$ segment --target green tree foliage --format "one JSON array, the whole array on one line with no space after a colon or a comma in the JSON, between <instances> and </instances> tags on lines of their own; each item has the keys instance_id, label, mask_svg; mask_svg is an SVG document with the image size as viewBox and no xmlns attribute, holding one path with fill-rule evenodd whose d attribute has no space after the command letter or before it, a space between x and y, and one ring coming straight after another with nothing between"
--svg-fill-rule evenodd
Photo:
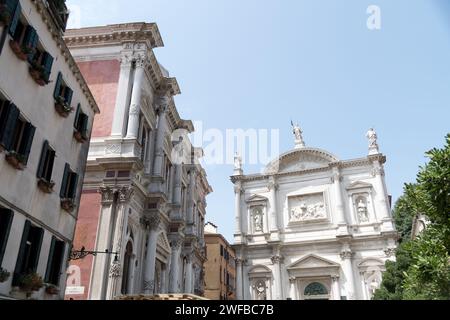
<instances>
[{"instance_id":1,"label":"green tree foliage","mask_svg":"<svg viewBox=\"0 0 450 320\"><path fill-rule=\"evenodd\" d=\"M450 300L450 266L449 262L450 242L450 133L446 138L446 146L442 149L433 149L425 154L430 160L428 164L420 168L416 184L406 184L404 194L398 201L393 212L395 221L402 240L396 254L396 262L387 262L382 284L375 294L374 300L411 300L415 299ZM417 239L410 240L412 219L420 213L428 217L431 223Z\"/></svg>"}]
</instances>

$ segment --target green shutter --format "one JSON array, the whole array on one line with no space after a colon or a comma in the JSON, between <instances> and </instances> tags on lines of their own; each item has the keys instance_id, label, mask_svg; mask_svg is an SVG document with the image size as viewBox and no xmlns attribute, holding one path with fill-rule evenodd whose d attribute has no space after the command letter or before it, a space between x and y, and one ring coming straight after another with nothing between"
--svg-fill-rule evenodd
<instances>
[{"instance_id":1,"label":"green shutter","mask_svg":"<svg viewBox=\"0 0 450 320\"><path fill-rule=\"evenodd\" d=\"M20 113L19 109L12 103L10 103L7 113L5 127L3 128L3 132L0 138L0 144L3 145L6 150L10 150L13 138L14 132Z\"/></svg>"},{"instance_id":2,"label":"green shutter","mask_svg":"<svg viewBox=\"0 0 450 320\"><path fill-rule=\"evenodd\" d=\"M26 165L28 162L29 157L34 137L36 129L31 123L26 123L25 129L24 132L24 138L26 138L26 140L22 142L19 153L23 155L24 157L24 164Z\"/></svg>"},{"instance_id":3,"label":"green shutter","mask_svg":"<svg viewBox=\"0 0 450 320\"><path fill-rule=\"evenodd\" d=\"M65 199L67 197L66 193L68 178L68 176L70 172L70 168L69 164L66 163L64 170L64 173L62 182L61 186L60 197L61 199Z\"/></svg>"},{"instance_id":4,"label":"green shutter","mask_svg":"<svg viewBox=\"0 0 450 320\"><path fill-rule=\"evenodd\" d=\"M33 240L32 246L33 250L33 263L30 267L32 272L36 272L39 262L40 254L42 246L42 242L44 234L44 229L35 227L35 236Z\"/></svg>"},{"instance_id":5,"label":"green shutter","mask_svg":"<svg viewBox=\"0 0 450 320\"><path fill-rule=\"evenodd\" d=\"M80 131L79 121L81 108L81 104L78 104L77 107L75 115L74 126L75 129L77 129L77 131Z\"/></svg>"},{"instance_id":6,"label":"green shutter","mask_svg":"<svg viewBox=\"0 0 450 320\"><path fill-rule=\"evenodd\" d=\"M73 92L72 88L66 87L65 95L65 99L68 106L70 106L72 102Z\"/></svg>"},{"instance_id":7,"label":"green shutter","mask_svg":"<svg viewBox=\"0 0 450 320\"><path fill-rule=\"evenodd\" d=\"M49 168L47 172L47 176L45 177L48 182L51 182L55 157L55 151L51 150L50 149L50 153L49 158L50 156L48 167Z\"/></svg>"},{"instance_id":8,"label":"green shutter","mask_svg":"<svg viewBox=\"0 0 450 320\"><path fill-rule=\"evenodd\" d=\"M29 48L34 49L33 52L28 55L28 61L33 61L38 43L39 38L36 31L32 26L28 25L26 28L24 40L23 45Z\"/></svg>"},{"instance_id":9,"label":"green shutter","mask_svg":"<svg viewBox=\"0 0 450 320\"><path fill-rule=\"evenodd\" d=\"M43 146L39 163L38 168L37 174L37 178L46 178L43 176L44 172L44 168L47 156L47 154L49 151L49 144L47 140L46 140L43 145Z\"/></svg>"},{"instance_id":10,"label":"green shutter","mask_svg":"<svg viewBox=\"0 0 450 320\"><path fill-rule=\"evenodd\" d=\"M14 10L15 11L11 11L11 14L12 18L10 23L9 32L11 36L14 36L18 24L20 19L21 11L21 6L19 1L18 0ZM8 1L8 7L10 10L14 8L14 2L16 1Z\"/></svg>"},{"instance_id":11,"label":"green shutter","mask_svg":"<svg viewBox=\"0 0 450 320\"><path fill-rule=\"evenodd\" d=\"M89 118L86 114L82 114L82 118L81 129L82 134L87 138L88 138L87 135L88 124Z\"/></svg>"},{"instance_id":12,"label":"green shutter","mask_svg":"<svg viewBox=\"0 0 450 320\"><path fill-rule=\"evenodd\" d=\"M7 244L13 219L13 211L5 209L1 209L0 212L1 217L0 218L3 222L2 226L0 229L1 246L0 247L0 265L1 267L2 263Z\"/></svg>"},{"instance_id":13,"label":"green shutter","mask_svg":"<svg viewBox=\"0 0 450 320\"><path fill-rule=\"evenodd\" d=\"M55 100L60 96L62 83L62 75L59 71L56 83L54 92L54 96Z\"/></svg>"},{"instance_id":14,"label":"green shutter","mask_svg":"<svg viewBox=\"0 0 450 320\"><path fill-rule=\"evenodd\" d=\"M23 270L22 271L24 260L24 256L26 245L28 238L31 226L31 222L28 220L26 220L24 227L21 241L17 258L14 274L13 282L13 286L17 285Z\"/></svg>"},{"instance_id":15,"label":"green shutter","mask_svg":"<svg viewBox=\"0 0 450 320\"><path fill-rule=\"evenodd\" d=\"M74 173L71 173L72 176L70 189L69 192L69 198L75 200L77 195L78 178L78 174Z\"/></svg>"},{"instance_id":16,"label":"green shutter","mask_svg":"<svg viewBox=\"0 0 450 320\"><path fill-rule=\"evenodd\" d=\"M8 12L11 16L13 15L15 11L18 4L19 4L19 0L3 0L1 1L0 2L2 4L6 4Z\"/></svg>"},{"instance_id":17,"label":"green shutter","mask_svg":"<svg viewBox=\"0 0 450 320\"><path fill-rule=\"evenodd\" d=\"M55 251L56 239L53 235L51 242L51 246L50 247L48 260L47 265L46 273L45 277L45 281L46 283L50 283L51 279L50 278L52 272L52 268L54 257Z\"/></svg>"},{"instance_id":18,"label":"green shutter","mask_svg":"<svg viewBox=\"0 0 450 320\"><path fill-rule=\"evenodd\" d=\"M43 74L44 80L48 82L50 77L52 67L54 59L48 52L44 52L43 55L42 61L42 65L44 68L44 72Z\"/></svg>"}]
</instances>

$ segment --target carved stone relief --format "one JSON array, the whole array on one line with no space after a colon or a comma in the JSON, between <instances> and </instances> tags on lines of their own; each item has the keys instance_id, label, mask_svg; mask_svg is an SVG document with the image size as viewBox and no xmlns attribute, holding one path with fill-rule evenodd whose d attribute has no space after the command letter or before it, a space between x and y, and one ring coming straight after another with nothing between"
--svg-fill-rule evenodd
<instances>
[{"instance_id":1,"label":"carved stone relief","mask_svg":"<svg viewBox=\"0 0 450 320\"><path fill-rule=\"evenodd\" d=\"M324 193L307 195L291 197L289 200L289 206L290 222L301 222L310 221L323 220L328 218L327 210L324 198Z\"/></svg>"}]
</instances>

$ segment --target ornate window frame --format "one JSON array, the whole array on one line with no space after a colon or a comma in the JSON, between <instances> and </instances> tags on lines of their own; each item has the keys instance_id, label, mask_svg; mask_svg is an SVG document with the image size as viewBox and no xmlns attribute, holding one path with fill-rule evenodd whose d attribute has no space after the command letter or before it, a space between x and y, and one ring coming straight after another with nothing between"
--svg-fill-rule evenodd
<instances>
[{"instance_id":1,"label":"ornate window frame","mask_svg":"<svg viewBox=\"0 0 450 320\"><path fill-rule=\"evenodd\" d=\"M269 227L268 206L268 198L258 195L254 195L246 200L247 206L248 230L248 234L252 236L259 235L266 235L270 233ZM262 231L257 231L255 227L254 220L254 211L257 207L261 209L262 221L263 226Z\"/></svg>"},{"instance_id":2,"label":"ornate window frame","mask_svg":"<svg viewBox=\"0 0 450 320\"><path fill-rule=\"evenodd\" d=\"M371 300L374 290L378 289L381 284L383 272L386 272L385 263L382 259L373 257L369 257L362 260L358 265L361 282L364 298L367 300Z\"/></svg>"},{"instance_id":3,"label":"ornate window frame","mask_svg":"<svg viewBox=\"0 0 450 320\"><path fill-rule=\"evenodd\" d=\"M351 210L351 216L354 224L359 225L371 225L378 222L375 208L374 203L373 190L373 185L361 181L357 181L346 188L348 197L349 207ZM358 209L358 204L360 199L364 198L367 209L368 221L362 221L359 216Z\"/></svg>"},{"instance_id":4,"label":"ornate window frame","mask_svg":"<svg viewBox=\"0 0 450 320\"><path fill-rule=\"evenodd\" d=\"M248 273L248 277L249 279L251 296L253 300L262 300L258 298L258 285L262 282L265 286L265 293L266 295L265 300L272 300L272 288L273 278L272 271L267 267L263 265L257 265L252 268Z\"/></svg>"}]
</instances>

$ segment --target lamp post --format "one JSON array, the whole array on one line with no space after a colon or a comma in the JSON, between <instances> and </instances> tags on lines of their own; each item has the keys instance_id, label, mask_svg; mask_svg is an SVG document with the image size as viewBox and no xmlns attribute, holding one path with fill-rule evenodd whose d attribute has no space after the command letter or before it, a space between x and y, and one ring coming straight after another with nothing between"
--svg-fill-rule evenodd
<instances>
[{"instance_id":1,"label":"lamp post","mask_svg":"<svg viewBox=\"0 0 450 320\"><path fill-rule=\"evenodd\" d=\"M81 250L72 250L69 257L69 261L71 261L80 260L85 258L90 255L95 256L99 255L97 254L102 254L115 255L114 262L118 262L119 260L118 255L120 254L117 252L110 252L109 250L101 251L89 251L85 250L85 247L82 247Z\"/></svg>"}]
</instances>

